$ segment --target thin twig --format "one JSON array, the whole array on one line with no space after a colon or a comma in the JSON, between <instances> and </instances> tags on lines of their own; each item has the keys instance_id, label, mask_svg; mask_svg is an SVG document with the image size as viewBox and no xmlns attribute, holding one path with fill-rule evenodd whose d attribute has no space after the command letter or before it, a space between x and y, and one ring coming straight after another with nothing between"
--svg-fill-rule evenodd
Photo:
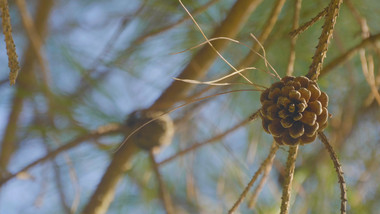
<instances>
[{"instance_id":1,"label":"thin twig","mask_svg":"<svg viewBox=\"0 0 380 214\"><path fill-rule=\"evenodd\" d=\"M184 17L177 21L171 24L158 29L143 35L137 38L133 43L135 45L141 44L142 43L147 40L147 39L160 34L176 27L180 25L186 21L190 19L191 18L187 15L184 16ZM208 9L211 6L221 0L212 0L210 1L204 5L192 11L191 13L194 17L202 13Z\"/></svg>"},{"instance_id":2,"label":"thin twig","mask_svg":"<svg viewBox=\"0 0 380 214\"><path fill-rule=\"evenodd\" d=\"M252 178L247 185L241 194L238 199L234 204L232 208L230 209L228 213L231 214L237 209L243 200L246 196L249 190L257 179L258 177L268 165L270 163L272 163L276 153L279 147L277 144L273 144L269 153L265 160L262 163L259 168L255 173Z\"/></svg>"},{"instance_id":3,"label":"thin twig","mask_svg":"<svg viewBox=\"0 0 380 214\"><path fill-rule=\"evenodd\" d=\"M174 210L171 200L170 196L166 190L161 174L159 170L159 167L155 159L155 157L152 150L148 152L150 153L149 154L154 172L155 173L158 185L158 189L159 195L161 199L162 203L167 214L173 214L175 213Z\"/></svg>"},{"instance_id":4,"label":"thin twig","mask_svg":"<svg viewBox=\"0 0 380 214\"><path fill-rule=\"evenodd\" d=\"M176 153L176 154L170 157L169 157L162 161L158 163L158 165L162 165L172 161L177 158L182 156L188 153L197 149L213 142L215 142L223 138L229 134L233 132L239 128L243 126L249 122L254 120L258 117L259 113L259 111L257 111L248 118L237 124L231 128L205 141L198 143L196 143L192 146Z\"/></svg>"},{"instance_id":5,"label":"thin twig","mask_svg":"<svg viewBox=\"0 0 380 214\"><path fill-rule=\"evenodd\" d=\"M318 21L322 18L326 16L329 7L327 7L325 8L313 18L309 21L305 23L301 26L300 27L293 30L290 34L291 37L295 37L307 30L307 29Z\"/></svg>"},{"instance_id":6,"label":"thin twig","mask_svg":"<svg viewBox=\"0 0 380 214\"><path fill-rule=\"evenodd\" d=\"M37 32L37 29L36 29L31 16L27 9L27 6L25 0L15 0L16 4L20 12L22 22L25 29L30 42L36 56L37 60L40 65L42 73L43 80L45 85L48 86L50 81L50 76L47 64L45 52L42 50L43 43L40 36Z\"/></svg>"},{"instance_id":7,"label":"thin twig","mask_svg":"<svg viewBox=\"0 0 380 214\"><path fill-rule=\"evenodd\" d=\"M346 212L346 206L347 198L346 185L345 180L343 175L344 173L342 169L342 167L340 163L337 155L329 142L327 138L323 132L319 132L318 135L319 139L321 140L328 152L334 165L335 170L337 174L341 192L341 214L345 214Z\"/></svg>"},{"instance_id":8,"label":"thin twig","mask_svg":"<svg viewBox=\"0 0 380 214\"><path fill-rule=\"evenodd\" d=\"M9 115L6 127L1 140L0 163L0 177L3 177L1 171L7 171L8 163L17 147L16 146L17 133L19 124L18 124L21 113L24 105L25 91L31 91L35 90L36 86L36 78L33 72L35 61L35 54L30 43L27 48L24 52L23 58L24 60L22 64L23 74L19 77L17 87L13 96L11 111ZM52 0L40 0L36 8L35 12L36 12L34 20L36 31L40 33L40 37L43 42L46 36L46 31L48 18L54 1Z\"/></svg>"},{"instance_id":9,"label":"thin twig","mask_svg":"<svg viewBox=\"0 0 380 214\"><path fill-rule=\"evenodd\" d=\"M337 17L339 13L339 9L341 4L344 0L331 0L330 4L328 7L328 9L320 38L314 55L313 58L312 64L310 66L308 74L306 75L309 79L313 80L317 80L319 75L322 68L323 62L326 56L328 48L329 42L333 35L333 32Z\"/></svg>"},{"instance_id":10,"label":"thin twig","mask_svg":"<svg viewBox=\"0 0 380 214\"><path fill-rule=\"evenodd\" d=\"M285 2L286 1L278 0L273 7L264 25L264 28L259 36L257 40L260 41L253 44L252 49L253 51L248 54L239 64L238 68L244 68L250 66L257 58L258 60L257 56L256 51L257 53L260 49L260 43L263 44L265 43L273 29L276 23L277 23L278 17L282 9Z\"/></svg>"},{"instance_id":11,"label":"thin twig","mask_svg":"<svg viewBox=\"0 0 380 214\"><path fill-rule=\"evenodd\" d=\"M288 214L289 212L290 201L291 193L291 184L293 179L295 167L296 157L297 157L298 145L294 146L290 146L289 151L286 167L285 180L283 186L283 191L281 199L281 207L280 214Z\"/></svg>"},{"instance_id":12,"label":"thin twig","mask_svg":"<svg viewBox=\"0 0 380 214\"><path fill-rule=\"evenodd\" d=\"M274 156L266 165L262 176L259 183L255 189L254 190L252 195L248 201L248 207L252 209L254 207L257 200L258 196L262 189L267 179L272 167L273 163ZM275 141L272 142L272 147L270 148L277 147L278 147Z\"/></svg>"},{"instance_id":13,"label":"thin twig","mask_svg":"<svg viewBox=\"0 0 380 214\"><path fill-rule=\"evenodd\" d=\"M294 70L294 64L296 55L295 50L295 48L297 37L291 37L290 42L290 51L288 65L286 75L289 76L293 74ZM295 3L294 7L293 24L292 28L293 30L298 28L299 24L300 12L301 8L302 0L296 0Z\"/></svg>"},{"instance_id":14,"label":"thin twig","mask_svg":"<svg viewBox=\"0 0 380 214\"><path fill-rule=\"evenodd\" d=\"M223 36L225 37L234 38L238 33L246 21L262 0L238 0L230 10L225 19L215 31L211 38ZM214 50L208 46L204 46L200 51L195 54L188 65L182 70L181 74L176 77L180 79L201 79L206 73L208 69L217 58L218 56ZM150 108L151 109L165 110L169 108L179 101L185 98L186 94L190 89L192 85L174 81L160 96ZM226 48L229 42L226 40L218 40L211 45L220 52L221 51Z\"/></svg>"},{"instance_id":15,"label":"thin twig","mask_svg":"<svg viewBox=\"0 0 380 214\"><path fill-rule=\"evenodd\" d=\"M11 85L15 84L18 73L20 69L18 58L16 51L16 48L13 39L12 33L12 29L9 12L8 1L6 0L0 0L0 6L3 32L5 37L6 48L8 57L8 65L10 69L9 80Z\"/></svg>"},{"instance_id":16,"label":"thin twig","mask_svg":"<svg viewBox=\"0 0 380 214\"><path fill-rule=\"evenodd\" d=\"M120 125L116 124L110 124L100 127L95 131L85 135L78 137L66 144L57 148L57 149L53 150L44 156L36 160L24 167L20 170L0 180L0 187L8 181L15 177L20 173L24 172L37 165L50 159L55 157L63 152L73 148L77 146L83 142L93 139L97 139L106 135L114 134L123 132L126 129Z\"/></svg>"}]
</instances>

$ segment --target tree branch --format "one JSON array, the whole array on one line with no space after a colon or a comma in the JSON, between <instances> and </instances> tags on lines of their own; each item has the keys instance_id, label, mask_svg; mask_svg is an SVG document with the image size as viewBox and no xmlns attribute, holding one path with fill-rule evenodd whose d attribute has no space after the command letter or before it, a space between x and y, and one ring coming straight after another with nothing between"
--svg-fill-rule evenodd
<instances>
[{"instance_id":1,"label":"tree branch","mask_svg":"<svg viewBox=\"0 0 380 214\"><path fill-rule=\"evenodd\" d=\"M20 170L17 172L5 177L4 178L0 180L0 187L4 184L11 179L15 177L20 173L24 172L37 165L50 159L55 157L64 151L66 151L75 147L82 143L82 142L93 139L97 139L104 136L118 133L125 132L125 128L123 126L116 124L107 124L109 125L102 126L97 129L97 130L93 132L76 138L70 142L54 150L53 150L44 156L36 160L24 167Z\"/></svg>"},{"instance_id":2,"label":"tree branch","mask_svg":"<svg viewBox=\"0 0 380 214\"><path fill-rule=\"evenodd\" d=\"M234 38L238 33L251 14L262 0L238 0L229 12L227 16L218 29L217 28L212 37L227 37ZM185 68L177 78L182 79L199 79L203 77L209 68L218 56L213 49L208 46L204 46L191 60L189 64ZM169 109L172 105L186 97L187 93L193 85L176 81L174 81L161 95L149 109L164 110ZM229 41L225 40L218 40L213 42L213 46L219 51L221 51L227 47Z\"/></svg>"},{"instance_id":3,"label":"tree branch","mask_svg":"<svg viewBox=\"0 0 380 214\"><path fill-rule=\"evenodd\" d=\"M344 173L342 169L342 167L336 154L332 147L327 138L323 132L319 132L318 135L318 136L324 145L330 156L332 161L333 161L334 167L337 174L338 179L340 187L341 193L341 214L345 214L346 212L346 204L347 200L346 185L345 180L343 175Z\"/></svg>"},{"instance_id":4,"label":"tree branch","mask_svg":"<svg viewBox=\"0 0 380 214\"><path fill-rule=\"evenodd\" d=\"M276 153L279 147L276 143L273 143L271 147L270 151L268 155L259 168L255 173L252 178L247 185L238 199L234 204L232 208L230 209L228 213L230 214L234 213L241 203L246 196L249 190L257 179L258 177L269 164L272 163Z\"/></svg>"},{"instance_id":5,"label":"tree branch","mask_svg":"<svg viewBox=\"0 0 380 214\"><path fill-rule=\"evenodd\" d=\"M294 146L290 146L289 151L286 167L285 180L283 186L283 190L281 203L281 207L280 214L287 214L289 213L289 209L291 193L291 184L293 180L296 158L297 157L298 145Z\"/></svg>"},{"instance_id":6,"label":"tree branch","mask_svg":"<svg viewBox=\"0 0 380 214\"><path fill-rule=\"evenodd\" d=\"M339 13L339 9L341 4L344 0L331 0L326 16L321 35L319 39L319 41L315 54L314 54L312 63L310 66L308 74L306 75L309 79L313 80L317 80L321 70L322 70L322 65L327 53L329 42L333 35L333 32L337 17Z\"/></svg>"}]
</instances>

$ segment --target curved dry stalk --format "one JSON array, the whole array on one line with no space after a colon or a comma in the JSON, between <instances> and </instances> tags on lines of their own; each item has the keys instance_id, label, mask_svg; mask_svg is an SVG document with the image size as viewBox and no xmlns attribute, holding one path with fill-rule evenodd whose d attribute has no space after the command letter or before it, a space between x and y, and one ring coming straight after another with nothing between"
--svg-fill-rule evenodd
<instances>
[{"instance_id":1,"label":"curved dry stalk","mask_svg":"<svg viewBox=\"0 0 380 214\"><path fill-rule=\"evenodd\" d=\"M196 143L192 146L188 148L178 152L174 155L165 159L162 161L158 163L158 165L162 165L170 162L176 159L177 158L182 156L188 153L206 145L214 142L219 140L223 138L229 134L233 132L239 128L245 125L249 122L255 120L259 115L259 110L254 113L248 118L237 124L231 128L205 141L200 143Z\"/></svg>"},{"instance_id":2,"label":"curved dry stalk","mask_svg":"<svg viewBox=\"0 0 380 214\"><path fill-rule=\"evenodd\" d=\"M78 137L66 144L57 148L57 149L53 150L44 156L32 162L15 173L11 174L12 175L7 176L0 180L0 187L8 181L20 174L20 173L25 172L31 168L37 165L50 159L55 157L63 152L73 148L85 141L93 139L97 139L104 136L112 134L120 133L125 131L124 127L118 124L109 124L107 125L99 127L96 131L95 131L85 135Z\"/></svg>"},{"instance_id":3,"label":"curved dry stalk","mask_svg":"<svg viewBox=\"0 0 380 214\"><path fill-rule=\"evenodd\" d=\"M262 189L267 179L272 167L273 163L273 159L271 159L267 164L265 168L262 176L258 185L257 186L254 190L252 195L248 201L248 207L252 209L254 207L257 200L258 196ZM275 146L277 146L275 141L273 141L272 144L272 148Z\"/></svg>"},{"instance_id":4,"label":"curved dry stalk","mask_svg":"<svg viewBox=\"0 0 380 214\"><path fill-rule=\"evenodd\" d=\"M207 36L205 34L202 29L194 18L182 2L181 0L178 0L183 8L188 14L193 21L196 26L204 38L215 53L231 68L236 72L238 71L231 63L226 60L223 56L213 45L209 40ZM246 77L243 74L239 73L238 74L242 77L249 83L253 85L253 83ZM181 79L183 78L178 78Z\"/></svg>"},{"instance_id":5,"label":"curved dry stalk","mask_svg":"<svg viewBox=\"0 0 380 214\"><path fill-rule=\"evenodd\" d=\"M301 26L298 29L298 27L291 32L290 31L290 36L293 37L295 37L307 30L310 27L322 18L326 16L329 7L327 7L325 8L313 18L309 21L305 23Z\"/></svg>"},{"instance_id":6,"label":"curved dry stalk","mask_svg":"<svg viewBox=\"0 0 380 214\"><path fill-rule=\"evenodd\" d=\"M16 48L13 39L12 33L12 29L9 12L8 1L6 0L0 0L0 7L2 23L3 32L5 37L6 48L8 57L8 65L10 69L9 80L11 85L15 84L20 68L16 51Z\"/></svg>"},{"instance_id":7,"label":"curved dry stalk","mask_svg":"<svg viewBox=\"0 0 380 214\"><path fill-rule=\"evenodd\" d=\"M262 0L238 0L230 10L230 11L224 20L210 38L222 37L220 36L234 38L238 33L251 14L256 8ZM201 79L218 56L210 46L204 46L191 60L189 64L188 64L177 78L182 79ZM183 100L190 89L193 85L186 84L176 81L174 81L161 95L149 109L162 110L168 109L177 102ZM228 41L219 40L214 42L213 47L220 51L221 51L227 47Z\"/></svg>"},{"instance_id":8,"label":"curved dry stalk","mask_svg":"<svg viewBox=\"0 0 380 214\"><path fill-rule=\"evenodd\" d=\"M265 160L263 161L259 168L255 173L252 178L247 185L237 200L229 211L228 213L231 214L237 209L243 200L246 196L249 190L257 179L258 177L268 165L268 164L272 163L276 153L279 147L276 143L273 143L269 153Z\"/></svg>"},{"instance_id":9,"label":"curved dry stalk","mask_svg":"<svg viewBox=\"0 0 380 214\"><path fill-rule=\"evenodd\" d=\"M152 166L153 169L156 176L157 181L158 185L158 189L159 195L163 204L165 210L167 214L173 214L175 213L174 210L171 200L170 196L166 190L161 174L159 170L159 167L155 159L155 157L153 151L149 151L149 156L151 160Z\"/></svg>"},{"instance_id":10,"label":"curved dry stalk","mask_svg":"<svg viewBox=\"0 0 380 214\"><path fill-rule=\"evenodd\" d=\"M312 63L310 66L309 71L306 76L310 79L313 80L317 80L319 76L320 72L322 68L323 62L326 56L328 48L329 42L333 35L333 32L337 17L339 13L339 9L341 4L344 0L331 0L326 16L321 35L319 39L319 41L315 54L314 54Z\"/></svg>"},{"instance_id":11,"label":"curved dry stalk","mask_svg":"<svg viewBox=\"0 0 380 214\"><path fill-rule=\"evenodd\" d=\"M190 19L191 18L187 15L185 16L179 20L169 25L153 31L139 37L133 42L133 46L140 44L147 40L147 39L160 34L176 27L181 24ZM196 16L202 13L208 9L208 8L220 0L211 0L211 1L196 9L191 12L192 16Z\"/></svg>"},{"instance_id":12,"label":"curved dry stalk","mask_svg":"<svg viewBox=\"0 0 380 214\"><path fill-rule=\"evenodd\" d=\"M346 206L347 198L346 185L345 180L343 175L344 173L342 169L342 167L340 163L337 155L329 142L327 138L323 132L319 132L318 135L319 139L321 140L329 154L334 165L335 170L337 174L338 180L340 185L341 195L341 214L345 214L346 212Z\"/></svg>"},{"instance_id":13,"label":"curved dry stalk","mask_svg":"<svg viewBox=\"0 0 380 214\"><path fill-rule=\"evenodd\" d=\"M291 76L294 71L294 64L296 55L295 51L295 47L297 38L296 37L292 37L290 40L290 51L288 65L286 73L287 76ZM301 8L302 0L296 0L295 3L294 7L293 24L292 29L294 30L298 28L299 24L300 12Z\"/></svg>"},{"instance_id":14,"label":"curved dry stalk","mask_svg":"<svg viewBox=\"0 0 380 214\"><path fill-rule=\"evenodd\" d=\"M291 184L293 179L295 167L295 165L298 149L298 145L294 146L290 146L289 151L286 167L285 178L283 186L283 190L281 199L281 207L280 214L287 214L289 213L289 209L291 193Z\"/></svg>"}]
</instances>

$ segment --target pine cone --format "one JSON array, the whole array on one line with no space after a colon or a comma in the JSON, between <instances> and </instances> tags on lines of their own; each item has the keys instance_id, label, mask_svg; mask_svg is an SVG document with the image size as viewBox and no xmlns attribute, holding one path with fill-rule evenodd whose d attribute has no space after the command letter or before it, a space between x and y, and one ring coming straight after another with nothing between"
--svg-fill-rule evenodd
<instances>
[{"instance_id":1,"label":"pine cone","mask_svg":"<svg viewBox=\"0 0 380 214\"><path fill-rule=\"evenodd\" d=\"M285 76L281 81L273 83L271 87L262 92L260 99L262 106L260 113L262 120L262 124L265 131L273 136L278 145L294 145L310 143L316 139L317 133L321 131L327 126L328 112L327 108L328 102L328 97L326 93L321 92L316 82L308 79L307 77L301 76L299 77Z\"/></svg>"},{"instance_id":2,"label":"pine cone","mask_svg":"<svg viewBox=\"0 0 380 214\"><path fill-rule=\"evenodd\" d=\"M167 115L162 115L162 112L158 111L136 110L129 115L126 121L126 124L132 131L140 128L142 129L131 136L130 140L134 142L137 146L145 150L150 150L159 151L160 148L167 145L171 143L174 132L174 128L172 119ZM145 123L152 121L148 124ZM141 127L145 124L145 126L141 128ZM154 121L151 120L154 119Z\"/></svg>"}]
</instances>

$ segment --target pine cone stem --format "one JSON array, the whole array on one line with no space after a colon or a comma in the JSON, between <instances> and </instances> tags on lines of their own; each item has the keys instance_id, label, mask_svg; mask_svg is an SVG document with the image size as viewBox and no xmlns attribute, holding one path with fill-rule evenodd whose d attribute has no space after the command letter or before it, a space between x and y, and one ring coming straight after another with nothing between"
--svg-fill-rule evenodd
<instances>
[{"instance_id":1,"label":"pine cone stem","mask_svg":"<svg viewBox=\"0 0 380 214\"><path fill-rule=\"evenodd\" d=\"M285 182L284 180L282 197L280 214L288 214L289 212L289 206L291 194L291 184L293 179L295 167L295 165L298 149L298 145L296 146L290 146L289 151L286 167Z\"/></svg>"}]
</instances>

